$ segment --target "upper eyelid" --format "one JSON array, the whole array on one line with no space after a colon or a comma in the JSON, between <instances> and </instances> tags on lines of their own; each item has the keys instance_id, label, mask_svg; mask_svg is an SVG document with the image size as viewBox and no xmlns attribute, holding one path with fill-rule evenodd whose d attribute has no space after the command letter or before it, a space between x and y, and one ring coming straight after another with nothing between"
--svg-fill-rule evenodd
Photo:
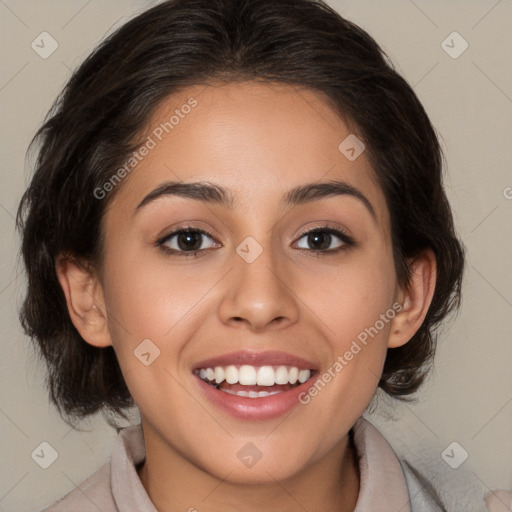
<instances>
[{"instance_id":1,"label":"upper eyelid","mask_svg":"<svg viewBox=\"0 0 512 512\"><path fill-rule=\"evenodd\" d=\"M198 232L202 234L207 236L213 240L217 241L214 234L202 228L190 226L190 227L185 226L174 230L163 236L158 239L157 242L158 244L162 243L183 232L191 231L194 232Z\"/></svg>"}]
</instances>

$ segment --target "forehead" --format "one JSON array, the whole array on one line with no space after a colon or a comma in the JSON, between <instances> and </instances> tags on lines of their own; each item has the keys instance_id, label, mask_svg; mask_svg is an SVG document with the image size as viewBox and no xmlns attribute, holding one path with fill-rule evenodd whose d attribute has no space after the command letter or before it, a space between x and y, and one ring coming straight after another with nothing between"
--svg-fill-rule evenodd
<instances>
[{"instance_id":1,"label":"forehead","mask_svg":"<svg viewBox=\"0 0 512 512\"><path fill-rule=\"evenodd\" d=\"M233 191L236 205L249 209L275 203L290 189L305 183L341 180L363 192L373 205L383 230L387 232L388 216L385 201L364 150L355 160L346 157L343 141L353 141L354 134L349 126L330 106L321 94L306 88L279 84L244 82L238 83L193 86L171 95L158 106L140 139L141 145L150 148L139 158L113 202L124 210L135 209L139 201L154 188L167 181L208 181Z\"/></svg>"}]
</instances>

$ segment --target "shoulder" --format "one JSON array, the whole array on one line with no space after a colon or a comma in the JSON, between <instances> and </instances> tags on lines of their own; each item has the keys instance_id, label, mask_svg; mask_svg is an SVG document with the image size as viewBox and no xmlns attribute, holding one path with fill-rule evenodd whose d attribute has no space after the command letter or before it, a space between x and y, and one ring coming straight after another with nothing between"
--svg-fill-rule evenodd
<instances>
[{"instance_id":1,"label":"shoulder","mask_svg":"<svg viewBox=\"0 0 512 512\"><path fill-rule=\"evenodd\" d=\"M447 508L430 482L408 462L397 455L388 441L374 425L362 416L354 426L354 440L359 458L360 484L360 493L356 508L356 512L380 508L381 511L402 510L406 512L445 512Z\"/></svg>"},{"instance_id":2,"label":"shoulder","mask_svg":"<svg viewBox=\"0 0 512 512\"><path fill-rule=\"evenodd\" d=\"M110 462L107 462L92 475L53 505L40 512L69 512L72 510L78 510L81 512L98 512L99 509L103 512L119 512L113 500L110 484Z\"/></svg>"},{"instance_id":3,"label":"shoulder","mask_svg":"<svg viewBox=\"0 0 512 512\"><path fill-rule=\"evenodd\" d=\"M379 431L379 436L388 442L400 464L401 470L404 476L412 512L436 511L465 512L486 512L484 497L488 490L486 486L473 470L469 462L454 469L448 465L442 456L448 442L417 430L414 423L410 423L405 419L399 421L390 419L387 415L383 416L375 415L368 419L374 433Z\"/></svg>"},{"instance_id":4,"label":"shoulder","mask_svg":"<svg viewBox=\"0 0 512 512\"><path fill-rule=\"evenodd\" d=\"M115 512L133 510L152 512L156 512L137 474L137 465L145 459L145 448L143 432L140 425L134 425L120 430L114 443L110 460L68 494L51 506L40 512L69 512L73 511L88 512Z\"/></svg>"},{"instance_id":5,"label":"shoulder","mask_svg":"<svg viewBox=\"0 0 512 512\"><path fill-rule=\"evenodd\" d=\"M407 457L399 457L400 463L406 479L412 504L412 512L430 510L429 505L433 510L450 511L479 512L486 512L484 497L488 489L473 471L469 468L460 467L455 470L448 466L441 457L442 447L437 449L429 448L422 449L417 447L410 451Z\"/></svg>"},{"instance_id":6,"label":"shoulder","mask_svg":"<svg viewBox=\"0 0 512 512\"><path fill-rule=\"evenodd\" d=\"M416 469L404 459L398 459L405 477L411 504L411 508L412 512L446 512L447 508L441 500L438 493L429 481Z\"/></svg>"}]
</instances>

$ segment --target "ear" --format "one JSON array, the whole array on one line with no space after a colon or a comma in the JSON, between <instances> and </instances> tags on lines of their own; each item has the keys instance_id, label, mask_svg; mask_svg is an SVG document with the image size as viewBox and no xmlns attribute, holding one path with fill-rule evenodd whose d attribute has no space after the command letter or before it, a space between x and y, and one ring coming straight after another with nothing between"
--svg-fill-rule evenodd
<instances>
[{"instance_id":1,"label":"ear","mask_svg":"<svg viewBox=\"0 0 512 512\"><path fill-rule=\"evenodd\" d=\"M112 345L104 302L102 287L94 273L86 266L72 257L60 255L56 263L56 273L65 296L70 317L75 327L86 342L97 347L104 347Z\"/></svg>"},{"instance_id":2,"label":"ear","mask_svg":"<svg viewBox=\"0 0 512 512\"><path fill-rule=\"evenodd\" d=\"M424 320L430 306L434 293L436 281L436 261L434 253L431 249L426 249L418 256L408 262L411 269L411 274L410 281L406 288L399 291L396 298L401 307L391 322L391 328L388 341L388 348L395 348L403 345L411 339L420 327Z\"/></svg>"}]
</instances>

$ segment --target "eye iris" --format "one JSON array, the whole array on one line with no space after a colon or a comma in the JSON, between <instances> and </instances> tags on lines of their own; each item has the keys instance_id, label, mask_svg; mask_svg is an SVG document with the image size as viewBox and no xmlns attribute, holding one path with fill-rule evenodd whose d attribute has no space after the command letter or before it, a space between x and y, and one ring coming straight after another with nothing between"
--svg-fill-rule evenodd
<instances>
[{"instance_id":1,"label":"eye iris","mask_svg":"<svg viewBox=\"0 0 512 512\"><path fill-rule=\"evenodd\" d=\"M196 232L188 231L190 232L181 232L177 237L178 247L182 250L199 250L201 246L201 242L202 242L200 233Z\"/></svg>"},{"instance_id":2,"label":"eye iris","mask_svg":"<svg viewBox=\"0 0 512 512\"><path fill-rule=\"evenodd\" d=\"M331 234L324 232L316 232L308 234L308 243L315 249L321 250L329 248L331 241Z\"/></svg>"}]
</instances>

